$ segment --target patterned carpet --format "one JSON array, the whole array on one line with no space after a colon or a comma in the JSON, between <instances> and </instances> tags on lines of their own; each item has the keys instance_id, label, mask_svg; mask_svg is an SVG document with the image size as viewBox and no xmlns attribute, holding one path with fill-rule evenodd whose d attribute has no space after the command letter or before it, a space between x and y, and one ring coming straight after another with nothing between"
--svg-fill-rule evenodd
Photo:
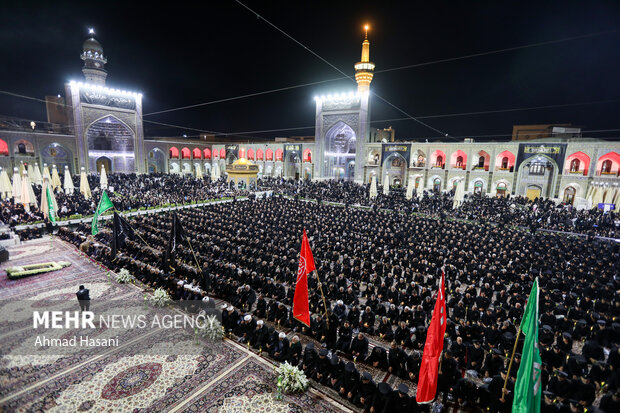
<instances>
[{"instance_id":1,"label":"patterned carpet","mask_svg":"<svg viewBox=\"0 0 620 413\"><path fill-rule=\"evenodd\" d=\"M286 395L282 401L275 400L275 375L273 365L245 348L229 340L217 342L196 339L191 328L153 330L127 329L118 334L120 346L106 348L87 348L65 354L49 348L41 348L34 352L28 348L37 334L32 327L32 311L52 302L55 310L77 310L75 295L78 284L85 284L90 290L93 311L102 314L122 306L129 312L138 307L145 311L143 291L134 285L122 285L110 281L106 270L82 257L76 249L61 240L48 238L26 242L10 250L11 260L0 267L0 312L11 316L3 317L0 326L0 412L241 412L332 412L351 411L337 400L312 388L302 395ZM8 280L5 269L10 266L51 261L70 261L72 265L62 270L18 280ZM107 338L113 333L103 327L91 331L61 331L59 335L87 334L92 337ZM174 348L176 353L170 354L170 348Z\"/></svg>"}]
</instances>

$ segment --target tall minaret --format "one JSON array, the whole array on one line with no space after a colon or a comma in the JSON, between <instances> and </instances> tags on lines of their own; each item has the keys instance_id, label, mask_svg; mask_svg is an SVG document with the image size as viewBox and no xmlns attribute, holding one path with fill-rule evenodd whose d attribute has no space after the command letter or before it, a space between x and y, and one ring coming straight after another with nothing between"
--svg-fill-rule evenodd
<instances>
[{"instance_id":1,"label":"tall minaret","mask_svg":"<svg viewBox=\"0 0 620 413\"><path fill-rule=\"evenodd\" d=\"M369 46L370 44L367 38L367 33L369 28L368 24L364 26L365 32L365 39L362 44L361 61L355 64L355 78L358 85L358 93L368 93L370 84L373 78L373 72L375 67L374 63L369 61Z\"/></svg>"},{"instance_id":2,"label":"tall minaret","mask_svg":"<svg viewBox=\"0 0 620 413\"><path fill-rule=\"evenodd\" d=\"M84 66L82 69L86 82L98 85L105 85L107 73L103 66L107 63L107 60L103 54L103 49L100 43L93 37L94 33L94 29L90 28L89 31L90 38L85 41L83 45L83 53L81 54L81 58L84 62Z\"/></svg>"}]
</instances>

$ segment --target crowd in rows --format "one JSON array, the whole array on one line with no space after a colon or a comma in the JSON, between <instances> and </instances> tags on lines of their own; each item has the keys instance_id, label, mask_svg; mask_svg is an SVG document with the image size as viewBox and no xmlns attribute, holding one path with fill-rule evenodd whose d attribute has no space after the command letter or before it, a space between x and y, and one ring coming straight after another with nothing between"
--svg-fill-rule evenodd
<instances>
[{"instance_id":1,"label":"crowd in rows","mask_svg":"<svg viewBox=\"0 0 620 413\"><path fill-rule=\"evenodd\" d=\"M317 383L328 387L366 411L415 411L420 408L409 390L416 382L440 273L445 270L448 319L438 387L441 402L457 403L465 411L509 412L520 358L517 354L508 374L508 362L528 294L536 276L541 286L539 343L542 359L543 412L581 412L595 404L607 413L620 410L620 352L619 247L616 243L587 238L575 238L520 230L486 221L448 220L441 213L435 216L397 213L382 209L370 210L276 197L225 203L177 212L189 242L178 245L169 271L162 263L170 237L171 213L133 217L129 221L143 240L129 240L116 257L110 255L111 230L105 229L93 240L88 238L90 227L82 225L74 229L61 228L60 235L112 269L126 268L150 288L164 288L175 300L193 300L213 296L227 301L222 322L227 331L275 360L296 363ZM302 232L307 229L318 272L309 277L311 321L309 328L293 318L291 312ZM376 372L389 372L402 384L393 388L384 381L375 382ZM501 391L508 375L507 392ZM319 274L325 303L319 291Z\"/></svg>"}]
</instances>

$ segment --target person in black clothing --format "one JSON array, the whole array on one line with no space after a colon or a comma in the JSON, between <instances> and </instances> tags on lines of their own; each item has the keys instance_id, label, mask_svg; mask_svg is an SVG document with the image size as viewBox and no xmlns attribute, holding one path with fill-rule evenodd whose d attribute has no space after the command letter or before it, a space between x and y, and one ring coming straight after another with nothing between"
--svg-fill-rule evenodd
<instances>
[{"instance_id":1,"label":"person in black clothing","mask_svg":"<svg viewBox=\"0 0 620 413\"><path fill-rule=\"evenodd\" d=\"M79 288L78 292L76 294L80 307L81 312L82 311L89 311L90 306L90 302L89 289L85 289L84 285L80 285Z\"/></svg>"},{"instance_id":2,"label":"person in black clothing","mask_svg":"<svg viewBox=\"0 0 620 413\"><path fill-rule=\"evenodd\" d=\"M357 389L357 393L354 399L354 403L359 406L363 407L364 410L370 410L375 397L377 393L377 387L376 383L372 379L372 375L367 372L363 372L360 384Z\"/></svg>"},{"instance_id":3,"label":"person in black clothing","mask_svg":"<svg viewBox=\"0 0 620 413\"><path fill-rule=\"evenodd\" d=\"M358 387L360 383L360 376L353 362L347 362L344 369L340 382L341 386L338 392L341 397L345 398L351 402L353 402L354 397L356 397Z\"/></svg>"}]
</instances>

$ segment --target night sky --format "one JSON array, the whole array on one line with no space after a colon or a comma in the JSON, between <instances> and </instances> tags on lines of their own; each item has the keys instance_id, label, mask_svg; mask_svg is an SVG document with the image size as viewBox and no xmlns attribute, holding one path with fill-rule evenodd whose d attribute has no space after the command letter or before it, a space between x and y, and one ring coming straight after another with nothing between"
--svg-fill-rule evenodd
<instances>
[{"instance_id":1,"label":"night sky","mask_svg":"<svg viewBox=\"0 0 620 413\"><path fill-rule=\"evenodd\" d=\"M425 122L459 140L466 136L492 135L496 140L509 139L514 124L570 123L588 130L619 129L620 97L620 1L463 1L441 2L249 1L243 3L352 77L354 65L360 58L364 22L370 23L371 58L378 72L387 69L598 32L617 31L572 41L376 74L370 89L414 117L609 100L614 103L492 114L427 118ZM151 112L286 87L338 78L343 76L233 0L195 2L168 2L164 7L155 2L4 2L0 20L0 90L39 98L64 93L63 84L70 79L83 80L79 55L89 27L93 27L108 59L108 86L144 93L144 119L223 133L241 133L247 139L314 134L314 95L355 90L355 83L347 79L186 110L148 116ZM438 139L438 133L411 120L389 120L406 116L373 97L372 127L395 127L397 139ZM0 95L0 115L45 121L44 103ZM196 130L163 128L145 122L146 136L197 135ZM584 132L584 136L612 138L620 135L620 131L600 133ZM305 129L256 133L251 131L305 127Z\"/></svg>"}]
</instances>

